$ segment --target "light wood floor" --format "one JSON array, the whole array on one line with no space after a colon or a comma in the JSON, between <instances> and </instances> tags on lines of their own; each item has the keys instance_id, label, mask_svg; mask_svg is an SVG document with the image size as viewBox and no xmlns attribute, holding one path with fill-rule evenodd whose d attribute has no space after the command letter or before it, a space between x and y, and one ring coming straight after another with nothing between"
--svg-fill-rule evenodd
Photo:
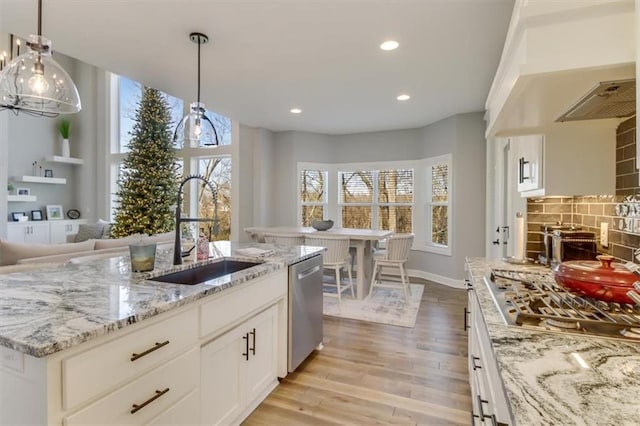
<instances>
[{"instance_id":1,"label":"light wood floor","mask_svg":"<svg viewBox=\"0 0 640 426\"><path fill-rule=\"evenodd\" d=\"M469 424L471 406L467 364L467 335L463 328L463 310L466 305L466 291L427 282L415 328L405 328L330 317L324 317L324 349L313 353L294 373L288 375L260 406L246 420L244 425L324 425L341 424L364 425L387 424L423 424L428 425Z\"/></svg>"}]
</instances>

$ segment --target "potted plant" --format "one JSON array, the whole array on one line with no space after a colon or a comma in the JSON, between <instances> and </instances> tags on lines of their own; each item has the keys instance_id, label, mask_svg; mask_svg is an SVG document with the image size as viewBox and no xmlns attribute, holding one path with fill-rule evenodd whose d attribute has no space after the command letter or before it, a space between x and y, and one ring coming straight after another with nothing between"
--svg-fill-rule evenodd
<instances>
[{"instance_id":1,"label":"potted plant","mask_svg":"<svg viewBox=\"0 0 640 426\"><path fill-rule=\"evenodd\" d=\"M70 120L67 118L61 118L58 123L58 129L62 138L62 154L61 152L62 157L70 157L69 137L70 135Z\"/></svg>"}]
</instances>

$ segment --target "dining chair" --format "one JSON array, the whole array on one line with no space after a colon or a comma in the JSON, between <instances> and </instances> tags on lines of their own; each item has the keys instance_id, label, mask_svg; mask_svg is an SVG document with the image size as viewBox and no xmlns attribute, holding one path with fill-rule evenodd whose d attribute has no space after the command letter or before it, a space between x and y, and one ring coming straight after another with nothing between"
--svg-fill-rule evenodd
<instances>
[{"instance_id":1,"label":"dining chair","mask_svg":"<svg viewBox=\"0 0 640 426\"><path fill-rule=\"evenodd\" d=\"M395 234L387 239L386 245L386 249L379 250L374 253L374 265L369 295L372 295L375 287L396 288L402 288L405 300L408 302L411 292L405 266L409 257L414 238L414 234ZM389 281L381 282L382 268L390 268L398 268L400 273L400 283Z\"/></svg>"},{"instance_id":2,"label":"dining chair","mask_svg":"<svg viewBox=\"0 0 640 426\"><path fill-rule=\"evenodd\" d=\"M335 283L323 282L323 287L336 287L336 293L332 292L322 291L328 296L337 297L340 311L342 306L342 293L350 289L351 295L355 300L354 284L352 279L351 264L351 256L349 250L349 238L325 235L327 236L305 236L305 245L320 247L324 247L327 249L323 254L323 269L332 269L335 273ZM348 279L348 284L342 285L341 270L346 268Z\"/></svg>"},{"instance_id":3,"label":"dining chair","mask_svg":"<svg viewBox=\"0 0 640 426\"><path fill-rule=\"evenodd\" d=\"M273 244L286 246L288 247L305 244L305 236L298 234L269 233L264 233L265 243L269 243Z\"/></svg>"}]
</instances>

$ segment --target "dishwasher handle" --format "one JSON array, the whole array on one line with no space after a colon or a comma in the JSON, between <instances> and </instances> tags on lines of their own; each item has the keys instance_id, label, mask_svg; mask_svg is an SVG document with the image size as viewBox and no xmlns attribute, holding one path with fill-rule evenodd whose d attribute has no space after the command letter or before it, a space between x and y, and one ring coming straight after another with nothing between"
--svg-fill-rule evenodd
<instances>
[{"instance_id":1,"label":"dishwasher handle","mask_svg":"<svg viewBox=\"0 0 640 426\"><path fill-rule=\"evenodd\" d=\"M320 269L320 265L316 265L311 268L310 268L305 271L298 273L297 278L298 280L302 280L315 273L319 271Z\"/></svg>"}]
</instances>

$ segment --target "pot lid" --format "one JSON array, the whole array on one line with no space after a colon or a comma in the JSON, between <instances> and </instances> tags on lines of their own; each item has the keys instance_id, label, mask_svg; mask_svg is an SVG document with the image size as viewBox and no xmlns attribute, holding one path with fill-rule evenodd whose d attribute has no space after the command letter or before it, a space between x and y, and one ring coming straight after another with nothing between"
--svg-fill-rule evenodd
<instances>
[{"instance_id":1,"label":"pot lid","mask_svg":"<svg viewBox=\"0 0 640 426\"><path fill-rule=\"evenodd\" d=\"M558 276L575 280L594 283L605 283L610 285L631 286L639 279L621 263L617 262L613 262L614 256L602 255L597 257L597 261L582 260L568 261L560 263L554 272Z\"/></svg>"}]
</instances>

